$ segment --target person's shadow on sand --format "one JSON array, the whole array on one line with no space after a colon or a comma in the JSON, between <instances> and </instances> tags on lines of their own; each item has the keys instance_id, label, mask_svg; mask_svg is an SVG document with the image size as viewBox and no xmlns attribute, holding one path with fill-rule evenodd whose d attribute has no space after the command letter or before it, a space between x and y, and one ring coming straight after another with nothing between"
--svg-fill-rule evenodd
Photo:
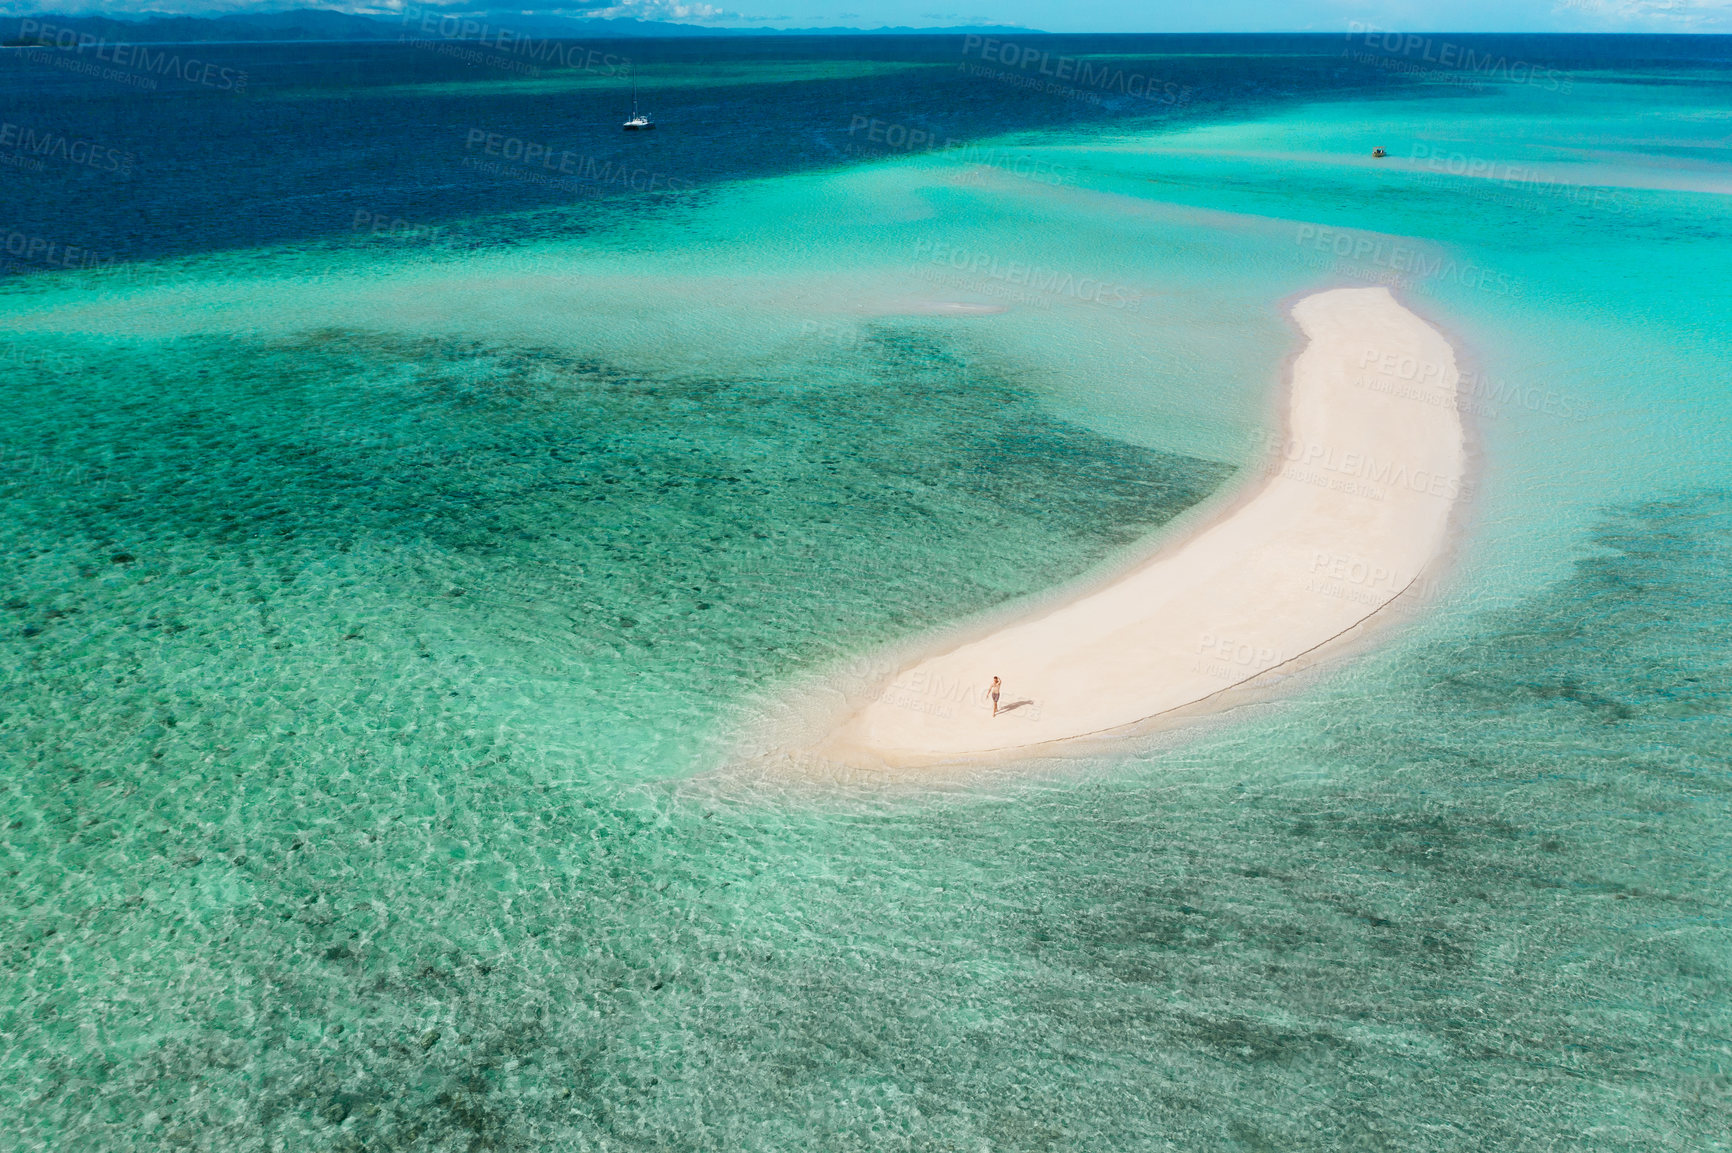
<instances>
[{"instance_id":1,"label":"person's shadow on sand","mask_svg":"<svg viewBox=\"0 0 1732 1153\"><path fill-rule=\"evenodd\" d=\"M997 714L1002 715L1012 710L1026 706L1031 706L1035 703L1031 698L1007 703L1000 706Z\"/></svg>"}]
</instances>

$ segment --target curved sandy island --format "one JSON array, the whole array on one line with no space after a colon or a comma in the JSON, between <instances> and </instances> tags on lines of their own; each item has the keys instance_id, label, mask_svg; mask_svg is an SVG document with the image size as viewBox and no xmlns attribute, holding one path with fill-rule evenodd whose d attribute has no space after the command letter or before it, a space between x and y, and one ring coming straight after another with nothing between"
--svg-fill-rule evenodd
<instances>
[{"instance_id":1,"label":"curved sandy island","mask_svg":"<svg viewBox=\"0 0 1732 1153\"><path fill-rule=\"evenodd\" d=\"M1452 506L1462 493L1465 445L1455 401L1458 375L1449 343L1380 287L1329 291L1304 298L1292 311L1309 342L1294 363L1285 433L1270 433L1267 465L1230 512L1102 589L902 669L820 745L821 754L835 759L909 765L1003 753L1120 729L1179 709L1195 710L1346 635L1416 583L1445 546ZM994 717L985 690L995 674L1003 680L1000 714Z\"/></svg>"}]
</instances>

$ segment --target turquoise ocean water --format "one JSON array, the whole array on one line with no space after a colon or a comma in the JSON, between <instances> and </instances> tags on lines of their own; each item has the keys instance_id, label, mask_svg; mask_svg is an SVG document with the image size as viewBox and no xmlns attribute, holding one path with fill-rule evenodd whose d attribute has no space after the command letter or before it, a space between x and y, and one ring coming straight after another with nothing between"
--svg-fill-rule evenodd
<instances>
[{"instance_id":1,"label":"turquoise ocean water","mask_svg":"<svg viewBox=\"0 0 1732 1153\"><path fill-rule=\"evenodd\" d=\"M339 176L313 165L339 148L304 122L319 101L458 100L465 82L510 94L515 75L291 83L296 62L266 60L247 115L301 126L285 149L317 202L174 226L161 206L220 194L212 168L174 178L146 135L131 184L98 173L14 213L14 235L93 238L100 268L46 269L25 244L0 292L4 339L0 762L0 1148L666 1150L1711 1149L1732 1146L1729 647L1732 643L1732 119L1724 60L1578 53L1524 83L1343 59L1334 37L1286 53L1120 46L1122 67L1197 82L1177 107L1033 95L950 54L890 63L845 45L800 46L797 61L681 61L678 76L715 74L644 162L689 184L670 194L529 184L510 160L477 178L461 115L434 133L447 167L517 200L413 199L351 155ZM803 786L729 765L794 685L1125 561L1179 515L1257 468L1293 333L1283 310L1299 293L1386 282L1465 353L1478 476L1455 562L1421 617L1290 697L1156 743L932 785L859 779ZM896 148L848 130L879 86L940 83L974 100L968 148ZM748 80L755 101L811 101L820 132L732 167L677 143ZM125 92L95 89L80 107L120 146ZM531 89L542 140L580 77ZM155 96L152 115L180 117L197 94Z\"/></svg>"}]
</instances>

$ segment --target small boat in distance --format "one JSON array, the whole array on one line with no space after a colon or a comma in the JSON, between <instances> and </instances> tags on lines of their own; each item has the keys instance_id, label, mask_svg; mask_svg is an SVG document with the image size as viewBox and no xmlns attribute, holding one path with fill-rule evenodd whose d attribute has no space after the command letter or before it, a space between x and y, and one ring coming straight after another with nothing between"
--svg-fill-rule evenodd
<instances>
[{"instance_id":1,"label":"small boat in distance","mask_svg":"<svg viewBox=\"0 0 1732 1153\"><path fill-rule=\"evenodd\" d=\"M649 114L639 112L637 106L637 92L635 74L634 69L632 85L632 111L631 116L622 126L624 131L632 131L653 130L655 126Z\"/></svg>"}]
</instances>

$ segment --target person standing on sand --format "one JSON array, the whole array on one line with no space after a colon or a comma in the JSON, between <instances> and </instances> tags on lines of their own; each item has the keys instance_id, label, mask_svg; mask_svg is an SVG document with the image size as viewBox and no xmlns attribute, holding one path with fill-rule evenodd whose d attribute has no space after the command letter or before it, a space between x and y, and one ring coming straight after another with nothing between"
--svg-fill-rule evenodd
<instances>
[{"instance_id":1,"label":"person standing on sand","mask_svg":"<svg viewBox=\"0 0 1732 1153\"><path fill-rule=\"evenodd\" d=\"M992 714L995 718L999 709L999 702L1001 690L1001 681L998 676L994 676L989 690L989 694L992 704Z\"/></svg>"}]
</instances>

